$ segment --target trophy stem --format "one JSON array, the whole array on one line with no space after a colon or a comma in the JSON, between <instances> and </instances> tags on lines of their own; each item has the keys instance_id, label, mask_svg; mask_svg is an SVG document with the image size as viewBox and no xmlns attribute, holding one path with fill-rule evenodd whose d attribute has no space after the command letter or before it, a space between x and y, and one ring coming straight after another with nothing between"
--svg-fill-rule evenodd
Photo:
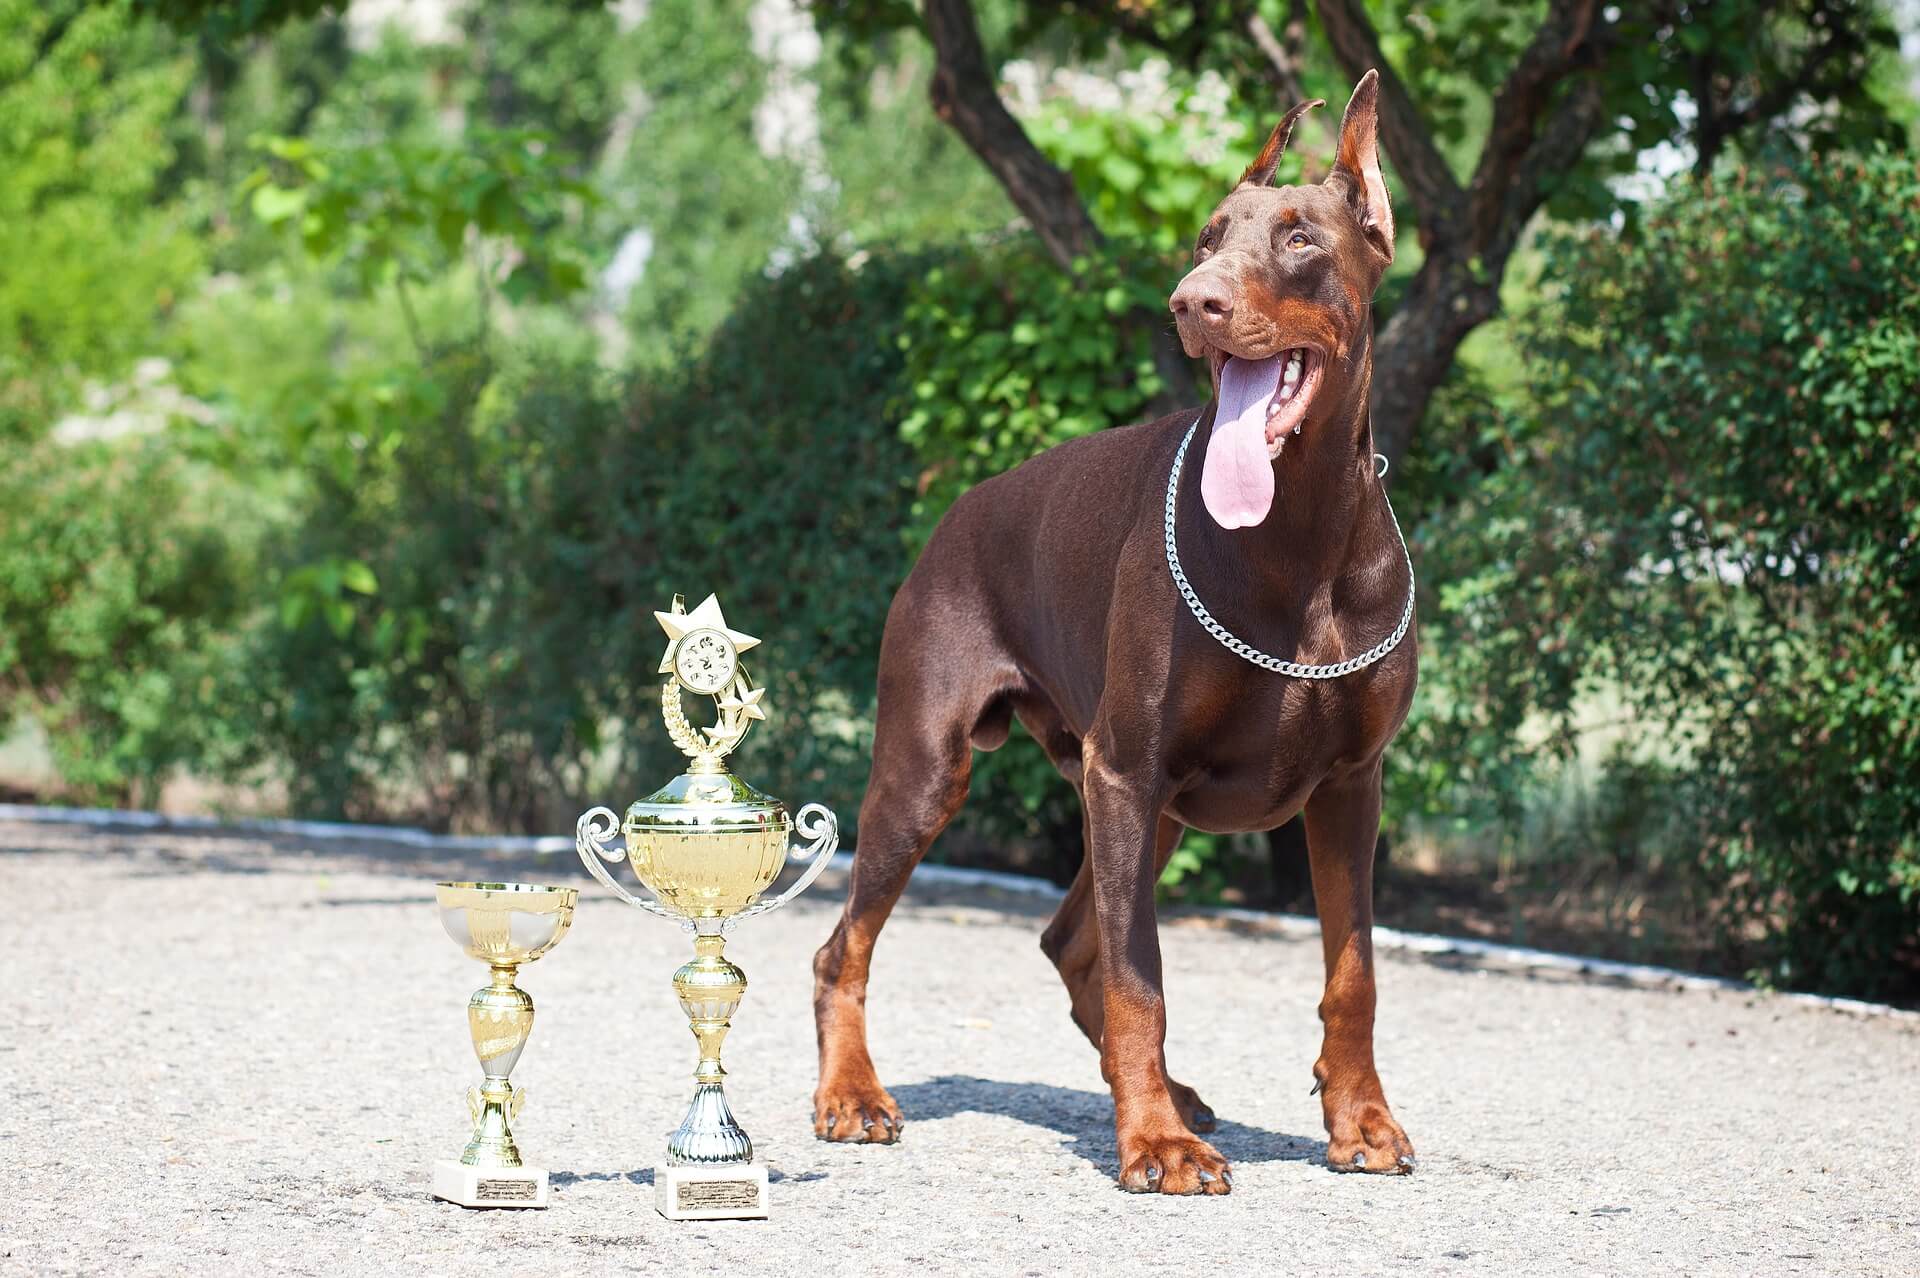
<instances>
[{"instance_id":1,"label":"trophy stem","mask_svg":"<svg viewBox=\"0 0 1920 1278\"><path fill-rule=\"evenodd\" d=\"M474 993L467 1004L470 1035L485 1076L481 1087L469 1090L468 1099L475 1126L459 1162L467 1167L516 1168L524 1165L510 1126L524 1099L524 1088L515 1093L509 1077L528 1039L533 1021L533 1000L515 984L516 966L495 964L491 966L491 983Z\"/></svg>"},{"instance_id":2,"label":"trophy stem","mask_svg":"<svg viewBox=\"0 0 1920 1278\"><path fill-rule=\"evenodd\" d=\"M745 973L724 956L724 937L718 932L718 920L696 920L695 958L675 971L673 985L701 1053L695 1073L696 1091L685 1117L668 1142L668 1160L671 1165L751 1163L752 1141L733 1116L724 1091L725 1071L721 1063L721 1045L730 1028L730 1018L748 987Z\"/></svg>"}]
</instances>

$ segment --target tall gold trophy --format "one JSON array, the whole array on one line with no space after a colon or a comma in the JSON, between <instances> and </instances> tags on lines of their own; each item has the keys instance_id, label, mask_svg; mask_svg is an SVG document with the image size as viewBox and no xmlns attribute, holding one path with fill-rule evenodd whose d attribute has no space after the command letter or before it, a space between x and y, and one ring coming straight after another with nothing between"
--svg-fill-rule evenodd
<instances>
[{"instance_id":1,"label":"tall gold trophy","mask_svg":"<svg viewBox=\"0 0 1920 1278\"><path fill-rule=\"evenodd\" d=\"M806 889L829 861L838 836L836 819L823 805L807 804L790 820L786 807L729 772L723 760L741 742L753 720L763 720L762 690L753 686L737 658L760 641L727 627L716 598L711 595L689 614L677 595L671 611L655 613L669 640L659 671L670 676L663 687L663 717L672 740L691 760L687 771L629 807L622 822L606 807L591 808L577 822L577 850L592 875L629 905L678 922L694 936L695 957L674 973L673 986L698 1044L695 1097L668 1144L667 1163L654 1171L656 1207L671 1220L767 1217L768 1181L765 1165L754 1162L752 1141L734 1118L724 1090L720 1046L747 985L744 972L724 956L725 937L743 920L782 906ZM714 697L718 723L696 732L683 713L682 690ZM618 884L604 866L626 858L653 899L633 896ZM809 863L800 878L777 898L761 899L788 858ZM604 843L619 828L626 847ZM804 842L789 849L789 834L796 830Z\"/></svg>"},{"instance_id":2,"label":"tall gold trophy","mask_svg":"<svg viewBox=\"0 0 1920 1278\"><path fill-rule=\"evenodd\" d=\"M468 1089L467 1104L475 1127L459 1160L441 1160L434 1165L432 1187L435 1196L470 1207L545 1207L548 1199L548 1174L544 1169L525 1165L510 1125L525 1101L525 1088L514 1089L509 1077L530 1035L534 1016L533 999L515 984L518 966L536 960L556 945L569 929L578 895L578 889L514 883L442 882L436 888L442 927L469 956L489 964L491 983L472 994L467 1007L470 1035L485 1077L482 1086Z\"/></svg>"}]
</instances>

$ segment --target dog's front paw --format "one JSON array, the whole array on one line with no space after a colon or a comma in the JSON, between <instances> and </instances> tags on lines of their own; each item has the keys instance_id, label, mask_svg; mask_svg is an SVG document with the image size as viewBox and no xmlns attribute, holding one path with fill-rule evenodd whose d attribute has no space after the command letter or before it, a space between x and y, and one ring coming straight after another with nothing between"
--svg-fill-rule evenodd
<instances>
[{"instance_id":1,"label":"dog's front paw","mask_svg":"<svg viewBox=\"0 0 1920 1278\"><path fill-rule=\"evenodd\" d=\"M831 1085L823 1079L814 1097L814 1131L818 1139L839 1142L894 1143L900 1138L904 1122L899 1106L876 1080L865 1083L836 1082Z\"/></svg>"},{"instance_id":2,"label":"dog's front paw","mask_svg":"<svg viewBox=\"0 0 1920 1278\"><path fill-rule=\"evenodd\" d=\"M1416 1165L1415 1153L1410 1141L1383 1101L1366 1101L1348 1105L1328 1115L1327 1166L1334 1171L1398 1175L1414 1172Z\"/></svg>"},{"instance_id":3,"label":"dog's front paw","mask_svg":"<svg viewBox=\"0 0 1920 1278\"><path fill-rule=\"evenodd\" d=\"M1176 1194L1225 1194L1231 1191L1231 1174L1227 1160L1208 1143L1184 1131L1121 1137L1119 1185L1131 1192Z\"/></svg>"}]
</instances>

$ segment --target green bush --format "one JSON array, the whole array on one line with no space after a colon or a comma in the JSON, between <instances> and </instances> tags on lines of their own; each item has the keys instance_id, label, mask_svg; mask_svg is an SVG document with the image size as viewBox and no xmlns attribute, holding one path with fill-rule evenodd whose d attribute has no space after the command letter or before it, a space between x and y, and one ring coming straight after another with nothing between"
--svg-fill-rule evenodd
<instances>
[{"instance_id":1,"label":"green bush","mask_svg":"<svg viewBox=\"0 0 1920 1278\"><path fill-rule=\"evenodd\" d=\"M1554 241L1547 278L1558 298L1524 325L1539 409L1499 441L1493 474L1436 535L1436 559L1447 564L1424 636L1440 700L1429 701L1423 746L1506 787L1531 758L1572 755L1585 701L1600 693L1620 699L1631 718L1619 757L1655 767L1662 783L1645 797L1673 813L1734 943L1757 939L1761 978L1826 989L1909 993L1920 984L1920 439L1912 430L1920 397L1920 177L1911 158L1883 155L1821 159L1793 172L1755 172L1677 192L1630 237L1599 230Z\"/></svg>"},{"instance_id":2,"label":"green bush","mask_svg":"<svg viewBox=\"0 0 1920 1278\"><path fill-rule=\"evenodd\" d=\"M1149 254L1113 252L1081 259L1069 274L1058 270L1032 238L1022 237L964 256L955 255L935 264L908 296L897 339L905 360L900 432L924 463L917 527L922 542L947 508L967 488L1069 438L1144 419L1150 402L1160 389L1146 330L1123 322L1136 307L1163 305Z\"/></svg>"},{"instance_id":3,"label":"green bush","mask_svg":"<svg viewBox=\"0 0 1920 1278\"><path fill-rule=\"evenodd\" d=\"M494 361L466 346L439 353L429 368L371 380L353 397L377 404L376 446L329 451L273 554L279 613L253 631L244 684L228 694L263 762L283 769L299 811L331 815L408 814L433 824L483 829L564 830L586 799L626 802L668 778L682 763L658 725L660 630L652 615L676 594L719 593L732 621L765 639L767 660L749 665L769 685L770 729L752 735L738 757L743 773L777 794L823 798L850 819L863 787L875 655L887 604L907 562L903 538L914 464L885 413L902 358L891 338L916 263L874 263L858 273L823 257L756 284L700 357L674 375L623 388L580 347L520 343ZM355 437L355 419L326 435Z\"/></svg>"},{"instance_id":4,"label":"green bush","mask_svg":"<svg viewBox=\"0 0 1920 1278\"><path fill-rule=\"evenodd\" d=\"M0 0L0 251L0 444L38 438L67 409L86 380L111 381L144 352L165 315L199 272L202 253L180 208L158 199L172 155L166 128L187 88L191 67L171 37L141 25L118 8L86 6L75 0Z\"/></svg>"},{"instance_id":5,"label":"green bush","mask_svg":"<svg viewBox=\"0 0 1920 1278\"><path fill-rule=\"evenodd\" d=\"M233 743L215 696L232 653L232 634L247 605L249 514L223 498L218 480L154 444L64 446L45 442L11 453L0 477L0 637L0 723L28 714L44 725L60 775L79 797L152 803L159 783L177 763L225 758Z\"/></svg>"}]
</instances>

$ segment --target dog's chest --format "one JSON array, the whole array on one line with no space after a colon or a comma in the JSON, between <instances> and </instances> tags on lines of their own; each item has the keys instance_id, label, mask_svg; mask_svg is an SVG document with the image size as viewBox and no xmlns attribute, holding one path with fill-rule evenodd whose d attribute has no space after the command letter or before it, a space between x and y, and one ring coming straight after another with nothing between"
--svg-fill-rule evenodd
<instances>
[{"instance_id":1,"label":"dog's chest","mask_svg":"<svg viewBox=\"0 0 1920 1278\"><path fill-rule=\"evenodd\" d=\"M1354 756L1354 721L1348 699L1337 688L1297 683L1290 687L1248 686L1220 703L1216 713L1175 723L1175 775L1182 783L1173 811L1182 822L1203 830L1222 833L1271 829L1297 813L1320 780L1334 767Z\"/></svg>"}]
</instances>

